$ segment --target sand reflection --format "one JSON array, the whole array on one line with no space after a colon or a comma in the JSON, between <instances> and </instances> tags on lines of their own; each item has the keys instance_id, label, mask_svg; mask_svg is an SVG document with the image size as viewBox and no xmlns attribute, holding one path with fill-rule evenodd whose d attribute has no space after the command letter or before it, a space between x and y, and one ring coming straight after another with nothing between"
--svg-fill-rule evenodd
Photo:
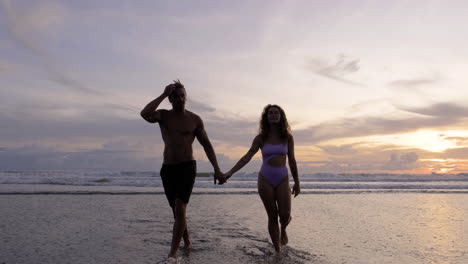
<instances>
[{"instance_id":1,"label":"sand reflection","mask_svg":"<svg viewBox=\"0 0 468 264\"><path fill-rule=\"evenodd\" d=\"M460 240L459 236L459 232L463 232L457 224L457 220L461 220L463 217L459 209L455 208L452 200L453 196L449 197L445 195L432 195L425 198L422 206L421 225L424 227L420 235L421 244L425 246L426 253L441 256L450 256L454 251L454 241Z\"/></svg>"}]
</instances>

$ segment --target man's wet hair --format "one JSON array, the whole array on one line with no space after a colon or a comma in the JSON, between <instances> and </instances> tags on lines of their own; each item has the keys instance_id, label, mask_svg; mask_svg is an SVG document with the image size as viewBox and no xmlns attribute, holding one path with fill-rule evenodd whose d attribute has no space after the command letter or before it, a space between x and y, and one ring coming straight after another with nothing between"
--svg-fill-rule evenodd
<instances>
[{"instance_id":1,"label":"man's wet hair","mask_svg":"<svg viewBox=\"0 0 468 264\"><path fill-rule=\"evenodd\" d=\"M181 88L185 89L184 85L181 83L179 79L175 80L174 79L174 84L176 89Z\"/></svg>"},{"instance_id":2,"label":"man's wet hair","mask_svg":"<svg viewBox=\"0 0 468 264\"><path fill-rule=\"evenodd\" d=\"M184 93L186 94L185 88L183 84L181 83L179 79L175 80L174 81L173 86L174 84L175 88L171 93L170 95L169 93L169 98L171 98L173 94L176 89L184 89Z\"/></svg>"}]
</instances>

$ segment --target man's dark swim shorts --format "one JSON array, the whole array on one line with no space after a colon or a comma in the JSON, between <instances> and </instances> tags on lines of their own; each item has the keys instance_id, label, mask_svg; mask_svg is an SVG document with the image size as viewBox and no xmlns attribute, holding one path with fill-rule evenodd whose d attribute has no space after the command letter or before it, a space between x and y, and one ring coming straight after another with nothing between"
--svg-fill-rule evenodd
<instances>
[{"instance_id":1,"label":"man's dark swim shorts","mask_svg":"<svg viewBox=\"0 0 468 264\"><path fill-rule=\"evenodd\" d=\"M181 200L186 203L188 203L190 198L195 180L196 174L196 161L192 160L176 164L163 164L160 173L162 181L166 196L171 207L175 208L175 201L177 198Z\"/></svg>"}]
</instances>

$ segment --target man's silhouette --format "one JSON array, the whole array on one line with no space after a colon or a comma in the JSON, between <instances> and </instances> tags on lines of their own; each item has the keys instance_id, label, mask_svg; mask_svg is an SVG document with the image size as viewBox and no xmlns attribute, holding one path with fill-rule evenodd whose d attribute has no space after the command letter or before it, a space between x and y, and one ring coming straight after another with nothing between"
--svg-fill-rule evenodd
<instances>
[{"instance_id":1,"label":"man's silhouette","mask_svg":"<svg viewBox=\"0 0 468 264\"><path fill-rule=\"evenodd\" d=\"M158 97L149 103L141 112L141 116L147 121L151 123L159 123L163 140L165 145L164 150L164 159L160 174L161 176L166 196L173 211L175 220L173 228L173 234L170 253L167 257L175 258L181 239L183 236L186 249L190 249L192 245L189 236L186 220L186 207L189 201L196 175L196 162L193 157L192 144L196 137L203 147L206 154L215 171L215 184L218 178L220 184L224 183L224 178L219 168L214 150L205 131L202 119L196 114L185 109L186 95L186 90L179 80L166 86L164 92ZM167 96L172 106L171 110L157 109L160 104Z\"/></svg>"}]
</instances>

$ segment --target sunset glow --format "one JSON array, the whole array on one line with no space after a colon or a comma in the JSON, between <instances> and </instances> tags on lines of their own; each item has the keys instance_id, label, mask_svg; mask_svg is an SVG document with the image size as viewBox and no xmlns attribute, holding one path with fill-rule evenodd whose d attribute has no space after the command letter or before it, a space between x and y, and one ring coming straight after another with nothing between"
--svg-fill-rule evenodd
<instances>
[{"instance_id":1,"label":"sunset glow","mask_svg":"<svg viewBox=\"0 0 468 264\"><path fill-rule=\"evenodd\" d=\"M466 2L377 1L273 1L266 2L236 1L223 3L204 1L199 3L172 1L153 1L130 5L124 1L101 2L87 1L20 1L0 0L0 110L0 164L4 169L31 168L67 169L69 163L95 168L104 162L135 170L157 170L161 164L163 147L158 126L145 123L139 116L139 111L151 100L160 95L167 84L178 78L187 86L188 108L202 117L223 169L232 166L248 149L258 130L258 121L263 107L270 103L280 104L285 110L295 139L296 155L301 173L325 172L446 173L468 172L468 96L467 29L464 23L468 9ZM211 170L200 146L194 144L200 170ZM259 170L255 162L246 167L246 171ZM166 100L160 107L171 108ZM98 156L95 161L84 157Z\"/></svg>"}]
</instances>

